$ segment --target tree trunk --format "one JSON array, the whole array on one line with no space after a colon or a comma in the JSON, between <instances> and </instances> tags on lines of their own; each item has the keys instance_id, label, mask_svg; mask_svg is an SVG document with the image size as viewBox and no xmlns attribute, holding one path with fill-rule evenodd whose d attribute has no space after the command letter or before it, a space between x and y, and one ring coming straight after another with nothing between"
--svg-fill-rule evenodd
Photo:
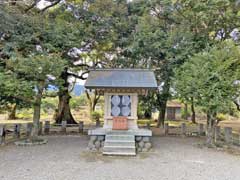
<instances>
[{"instance_id":1,"label":"tree trunk","mask_svg":"<svg viewBox=\"0 0 240 180\"><path fill-rule=\"evenodd\" d=\"M93 120L92 115L93 111L94 112L99 99L100 99L100 95L96 92L98 91L94 91L93 96L92 94L92 98L88 91L85 91L87 97L89 109L89 115L91 120Z\"/></svg>"},{"instance_id":2,"label":"tree trunk","mask_svg":"<svg viewBox=\"0 0 240 180\"><path fill-rule=\"evenodd\" d=\"M162 101L159 108L158 120L157 127L158 127L162 126L163 128L164 124L166 111L167 103L167 101Z\"/></svg>"},{"instance_id":3,"label":"tree trunk","mask_svg":"<svg viewBox=\"0 0 240 180\"><path fill-rule=\"evenodd\" d=\"M165 81L165 85L164 83L162 92L157 94L157 99L159 107L159 113L157 127L164 126L165 116L166 111L167 101L170 95L169 93L170 85L170 81L171 80L167 79Z\"/></svg>"},{"instance_id":4,"label":"tree trunk","mask_svg":"<svg viewBox=\"0 0 240 180\"><path fill-rule=\"evenodd\" d=\"M194 103L194 99L192 96L191 101L191 108L192 114L191 119L193 124L194 123L195 125L196 121L195 108Z\"/></svg>"},{"instance_id":5,"label":"tree trunk","mask_svg":"<svg viewBox=\"0 0 240 180\"><path fill-rule=\"evenodd\" d=\"M17 104L13 104L8 115L8 119L11 120L17 119L16 118L16 114Z\"/></svg>"},{"instance_id":6,"label":"tree trunk","mask_svg":"<svg viewBox=\"0 0 240 180\"><path fill-rule=\"evenodd\" d=\"M184 119L187 120L188 120L188 104L186 103L184 103Z\"/></svg>"},{"instance_id":7,"label":"tree trunk","mask_svg":"<svg viewBox=\"0 0 240 180\"><path fill-rule=\"evenodd\" d=\"M71 112L69 103L71 98L71 97L68 92L64 92L64 93L59 95L59 101L58 108L57 112L55 116L55 121L57 124L61 124L63 122L61 121L66 121L68 125L69 124L77 124L77 123L74 119Z\"/></svg>"},{"instance_id":8,"label":"tree trunk","mask_svg":"<svg viewBox=\"0 0 240 180\"><path fill-rule=\"evenodd\" d=\"M45 83L46 82L43 81L39 82L39 84L37 88L37 93L34 104L33 122L33 126L31 134L31 140L36 140L38 138L38 134L40 119L41 108L42 94L44 89L44 85Z\"/></svg>"},{"instance_id":9,"label":"tree trunk","mask_svg":"<svg viewBox=\"0 0 240 180\"><path fill-rule=\"evenodd\" d=\"M233 101L236 106L237 110L240 111L240 105L236 99L235 101Z\"/></svg>"},{"instance_id":10,"label":"tree trunk","mask_svg":"<svg viewBox=\"0 0 240 180\"><path fill-rule=\"evenodd\" d=\"M59 101L58 108L55 115L55 121L57 124L61 124L63 122L61 121L66 121L68 125L69 124L77 124L77 123L72 115L70 107L70 102L71 96L70 96L68 88L69 88L68 76L67 72L67 68L65 68L61 75L61 77L64 81L63 86L64 87L60 88L59 95Z\"/></svg>"},{"instance_id":11,"label":"tree trunk","mask_svg":"<svg viewBox=\"0 0 240 180\"><path fill-rule=\"evenodd\" d=\"M89 113L90 120L93 121L93 118L92 113L94 112L92 107L92 103L89 101L88 100Z\"/></svg>"},{"instance_id":12,"label":"tree trunk","mask_svg":"<svg viewBox=\"0 0 240 180\"><path fill-rule=\"evenodd\" d=\"M212 146L213 146L215 141L214 140L215 131L216 123L216 113L208 112L207 117L207 137L206 142L207 146L211 147Z\"/></svg>"}]
</instances>

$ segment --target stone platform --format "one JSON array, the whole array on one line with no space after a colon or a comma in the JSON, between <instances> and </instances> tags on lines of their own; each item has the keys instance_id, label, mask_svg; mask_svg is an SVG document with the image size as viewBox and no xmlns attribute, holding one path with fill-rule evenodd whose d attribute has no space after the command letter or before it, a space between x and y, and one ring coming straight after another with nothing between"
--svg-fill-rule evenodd
<instances>
[{"instance_id":1,"label":"stone platform","mask_svg":"<svg viewBox=\"0 0 240 180\"><path fill-rule=\"evenodd\" d=\"M124 131L135 136L144 136L151 137L152 135L152 131L148 129L144 129L138 128L140 129L131 129ZM88 135L92 136L96 135L97 136L104 136L108 133L114 131L116 131L121 132L117 130L116 130L101 128L95 128L97 129L88 130Z\"/></svg>"},{"instance_id":2,"label":"stone platform","mask_svg":"<svg viewBox=\"0 0 240 180\"><path fill-rule=\"evenodd\" d=\"M152 131L147 129L141 129L119 130L114 130L102 128L97 128L88 131L88 135L90 136L90 140L88 146L89 149L93 151L99 151L103 152L104 155L136 155L136 151L139 152L146 152L150 150L152 146L151 141Z\"/></svg>"}]
</instances>

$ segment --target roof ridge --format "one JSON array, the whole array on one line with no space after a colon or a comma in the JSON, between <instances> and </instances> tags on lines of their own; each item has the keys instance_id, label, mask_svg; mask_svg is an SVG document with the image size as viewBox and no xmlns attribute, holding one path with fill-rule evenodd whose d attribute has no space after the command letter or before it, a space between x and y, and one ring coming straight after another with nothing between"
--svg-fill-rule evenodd
<instances>
[{"instance_id":1,"label":"roof ridge","mask_svg":"<svg viewBox=\"0 0 240 180\"><path fill-rule=\"evenodd\" d=\"M135 68L137 69L133 68L101 68L103 69L98 68L96 69L90 69L90 71L154 71L154 69L147 69L145 68L146 69Z\"/></svg>"}]
</instances>

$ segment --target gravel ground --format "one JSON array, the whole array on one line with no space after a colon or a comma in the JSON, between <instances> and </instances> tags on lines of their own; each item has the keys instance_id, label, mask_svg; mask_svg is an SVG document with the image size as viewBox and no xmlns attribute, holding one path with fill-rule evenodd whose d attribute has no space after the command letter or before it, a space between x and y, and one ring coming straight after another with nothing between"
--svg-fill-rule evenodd
<instances>
[{"instance_id":1,"label":"gravel ground","mask_svg":"<svg viewBox=\"0 0 240 180\"><path fill-rule=\"evenodd\" d=\"M90 153L86 150L88 140L87 136L49 136L47 145L27 147L18 147L13 145L9 145L4 147L0 147L0 179L3 180L240 180L240 156L231 154L213 149L201 148L198 145L202 140L195 138L165 137L153 137L154 148L152 152L139 154L137 157L107 157L100 154Z\"/></svg>"}]
</instances>

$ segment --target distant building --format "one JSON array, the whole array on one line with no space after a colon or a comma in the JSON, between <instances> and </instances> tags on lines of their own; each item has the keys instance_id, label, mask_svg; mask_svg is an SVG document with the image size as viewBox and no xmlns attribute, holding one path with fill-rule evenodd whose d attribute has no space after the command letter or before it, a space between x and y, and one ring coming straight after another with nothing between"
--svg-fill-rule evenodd
<instances>
[{"instance_id":1,"label":"distant building","mask_svg":"<svg viewBox=\"0 0 240 180\"><path fill-rule=\"evenodd\" d=\"M166 115L166 119L171 120L180 120L181 118L181 107L182 107L181 103L179 103L175 101L168 101L167 104Z\"/></svg>"},{"instance_id":2,"label":"distant building","mask_svg":"<svg viewBox=\"0 0 240 180\"><path fill-rule=\"evenodd\" d=\"M180 120L181 118L181 110L182 106L181 103L178 102L173 100L174 101L169 101L167 102L167 106L165 115L165 119L170 120ZM152 113L152 118L156 120L157 119L158 119L159 112L157 111L156 111Z\"/></svg>"}]
</instances>

